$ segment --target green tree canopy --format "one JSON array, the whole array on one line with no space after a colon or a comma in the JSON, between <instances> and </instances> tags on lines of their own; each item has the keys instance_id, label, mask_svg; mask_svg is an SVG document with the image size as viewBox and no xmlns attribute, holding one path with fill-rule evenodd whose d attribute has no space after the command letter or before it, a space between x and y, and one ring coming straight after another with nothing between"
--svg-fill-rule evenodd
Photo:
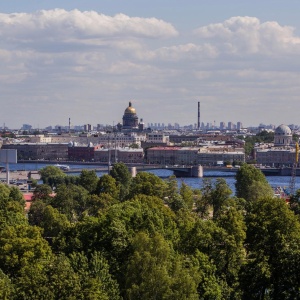
<instances>
[{"instance_id":1,"label":"green tree canopy","mask_svg":"<svg viewBox=\"0 0 300 300\"><path fill-rule=\"evenodd\" d=\"M55 177L59 176L60 177L64 177L66 176L64 172L62 170L55 166L47 166L38 171L41 177L41 181L42 179L43 183L48 183L50 177Z\"/></svg>"},{"instance_id":2,"label":"green tree canopy","mask_svg":"<svg viewBox=\"0 0 300 300\"><path fill-rule=\"evenodd\" d=\"M250 211L246 216L247 234L245 243L247 252L247 262L242 271L241 280L245 299L262 299L267 296L270 299L295 299L299 296L300 284L299 277L300 253L299 249L300 243L300 225L298 219L282 199L272 198L260 199L254 201Z\"/></svg>"},{"instance_id":3,"label":"green tree canopy","mask_svg":"<svg viewBox=\"0 0 300 300\"><path fill-rule=\"evenodd\" d=\"M63 184L58 187L56 191L56 196L52 198L52 200L50 203L53 207L58 209L60 213L65 214L70 221L75 221L82 216L84 212L87 208L87 205L89 197L89 192L81 186L77 186L72 184L66 185Z\"/></svg>"},{"instance_id":4,"label":"green tree canopy","mask_svg":"<svg viewBox=\"0 0 300 300\"><path fill-rule=\"evenodd\" d=\"M96 170L82 170L79 177L79 184L91 193L91 194L95 192L96 190L97 184L99 179L95 171Z\"/></svg>"},{"instance_id":5,"label":"green tree canopy","mask_svg":"<svg viewBox=\"0 0 300 300\"><path fill-rule=\"evenodd\" d=\"M38 200L33 201L28 212L28 221L30 225L35 226L40 226L41 222L43 221L44 215L44 211L47 205L46 203L41 200L37 199Z\"/></svg>"},{"instance_id":6,"label":"green tree canopy","mask_svg":"<svg viewBox=\"0 0 300 300\"><path fill-rule=\"evenodd\" d=\"M155 175L147 172L140 172L132 179L130 189L130 198L134 197L135 195L142 194L150 196L155 196L161 198L163 198L165 192L166 186L166 184L162 179Z\"/></svg>"},{"instance_id":7,"label":"green tree canopy","mask_svg":"<svg viewBox=\"0 0 300 300\"><path fill-rule=\"evenodd\" d=\"M110 172L110 175L115 179L117 184L120 188L120 200L123 201L125 200L127 196L128 196L130 183L132 178L131 174L128 169L128 168L124 163L120 162L115 164Z\"/></svg>"},{"instance_id":8,"label":"green tree canopy","mask_svg":"<svg viewBox=\"0 0 300 300\"><path fill-rule=\"evenodd\" d=\"M184 200L179 191L178 184L177 180L175 175L169 177L166 181L167 187L166 185L164 200L167 205L175 212L177 212L181 209L187 209L188 205Z\"/></svg>"},{"instance_id":9,"label":"green tree canopy","mask_svg":"<svg viewBox=\"0 0 300 300\"><path fill-rule=\"evenodd\" d=\"M126 299L198 299L198 294L197 289L200 279L197 268L194 269L190 259L184 262L184 258L180 256L176 256L172 247L161 235L155 234L152 239L146 233L140 232L135 237L132 246L134 251L129 260L126 277Z\"/></svg>"},{"instance_id":10,"label":"green tree canopy","mask_svg":"<svg viewBox=\"0 0 300 300\"><path fill-rule=\"evenodd\" d=\"M7 225L28 224L25 216L24 205L25 202L22 194L18 191L17 191L15 187L11 188L4 184L0 183L0 228Z\"/></svg>"},{"instance_id":11,"label":"green tree canopy","mask_svg":"<svg viewBox=\"0 0 300 300\"><path fill-rule=\"evenodd\" d=\"M262 192L262 196L264 196L267 192L265 191L270 191L272 190L266 178L262 172L258 169L253 166L254 165L243 164L237 172L236 175L236 181L235 185L236 191L236 196L239 198L243 198L248 201L253 199L253 195L252 194L256 184L256 183L260 182L258 186L260 191ZM260 196L257 189L256 196L256 198Z\"/></svg>"},{"instance_id":12,"label":"green tree canopy","mask_svg":"<svg viewBox=\"0 0 300 300\"><path fill-rule=\"evenodd\" d=\"M5 274L4 274L2 270L0 268L0 299L6 300L13 299L14 291L14 287L12 283L10 278Z\"/></svg>"},{"instance_id":13,"label":"green tree canopy","mask_svg":"<svg viewBox=\"0 0 300 300\"><path fill-rule=\"evenodd\" d=\"M89 293L86 294L86 298L82 294L82 292L79 275L73 269L68 258L64 254L60 254L44 260L37 261L25 266L21 270L20 274L15 283L17 290L18 299L36 299L44 300L67 299L95 299L96 298L91 298Z\"/></svg>"},{"instance_id":14,"label":"green tree canopy","mask_svg":"<svg viewBox=\"0 0 300 300\"><path fill-rule=\"evenodd\" d=\"M11 186L10 189L9 199L13 201L15 201L19 203L20 203L20 205L24 207L25 206L25 202L24 197L22 193L19 188L15 186Z\"/></svg>"},{"instance_id":15,"label":"green tree canopy","mask_svg":"<svg viewBox=\"0 0 300 300\"><path fill-rule=\"evenodd\" d=\"M90 260L82 253L72 253L70 256L70 262L73 269L79 276L81 289L80 294L82 295L82 299L108 299L117 300L121 299L120 294L118 283L113 278L111 274L110 275L109 265L107 261L100 252L92 252Z\"/></svg>"},{"instance_id":16,"label":"green tree canopy","mask_svg":"<svg viewBox=\"0 0 300 300\"><path fill-rule=\"evenodd\" d=\"M37 260L42 259L47 259L52 253L50 248L47 242L42 238L41 234L41 230L37 227L30 226L26 225L19 225L15 226L7 226L0 231L0 268L8 275L14 277L19 273L20 269L27 265L32 264Z\"/></svg>"},{"instance_id":17,"label":"green tree canopy","mask_svg":"<svg viewBox=\"0 0 300 300\"><path fill-rule=\"evenodd\" d=\"M43 236L51 238L56 237L70 226L70 223L67 218L66 215L62 214L56 209L49 205L44 209L43 216L43 218L39 225L39 226L43 228Z\"/></svg>"},{"instance_id":18,"label":"green tree canopy","mask_svg":"<svg viewBox=\"0 0 300 300\"><path fill-rule=\"evenodd\" d=\"M97 184L96 190L96 194L98 194L98 195L103 193L108 194L113 198L115 199L119 199L119 188L116 183L116 180L111 176L107 174L103 174L105 175L101 176Z\"/></svg>"},{"instance_id":19,"label":"green tree canopy","mask_svg":"<svg viewBox=\"0 0 300 300\"><path fill-rule=\"evenodd\" d=\"M180 189L180 194L184 202L188 208L188 209L192 210L194 203L194 194L192 189L184 182L182 182Z\"/></svg>"},{"instance_id":20,"label":"green tree canopy","mask_svg":"<svg viewBox=\"0 0 300 300\"><path fill-rule=\"evenodd\" d=\"M41 184L37 186L33 192L33 199L36 200L38 199L43 201L45 203L49 203L51 200L52 189L51 188L48 184Z\"/></svg>"}]
</instances>

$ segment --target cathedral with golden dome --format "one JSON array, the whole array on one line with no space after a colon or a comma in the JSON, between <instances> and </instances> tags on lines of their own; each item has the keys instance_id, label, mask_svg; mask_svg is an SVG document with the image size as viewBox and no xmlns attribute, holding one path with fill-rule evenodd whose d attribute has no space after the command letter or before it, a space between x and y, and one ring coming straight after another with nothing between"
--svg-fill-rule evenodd
<instances>
[{"instance_id":1,"label":"cathedral with golden dome","mask_svg":"<svg viewBox=\"0 0 300 300\"><path fill-rule=\"evenodd\" d=\"M137 116L135 108L132 107L132 103L130 102L129 101L129 105L125 110L123 117L123 123L122 128L125 129L137 129L139 124L138 123L138 116Z\"/></svg>"}]
</instances>

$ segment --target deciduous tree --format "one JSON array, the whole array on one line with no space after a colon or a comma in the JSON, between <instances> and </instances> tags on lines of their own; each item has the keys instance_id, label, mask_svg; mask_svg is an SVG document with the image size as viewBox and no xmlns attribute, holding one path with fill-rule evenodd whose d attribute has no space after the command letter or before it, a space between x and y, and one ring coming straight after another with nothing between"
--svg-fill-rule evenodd
<instances>
[{"instance_id":1,"label":"deciduous tree","mask_svg":"<svg viewBox=\"0 0 300 300\"><path fill-rule=\"evenodd\" d=\"M95 171L96 170L82 170L79 177L79 184L92 194L96 191L97 184L99 179Z\"/></svg>"},{"instance_id":2,"label":"deciduous tree","mask_svg":"<svg viewBox=\"0 0 300 300\"><path fill-rule=\"evenodd\" d=\"M248 201L254 200L253 193L256 189L255 196L257 198L262 197L266 195L272 196L272 190L266 178L262 172L258 169L253 166L254 165L243 164L237 172L236 175L236 181L235 185L236 189L236 196L239 198L243 198ZM257 185L257 190L256 188Z\"/></svg>"},{"instance_id":3,"label":"deciduous tree","mask_svg":"<svg viewBox=\"0 0 300 300\"><path fill-rule=\"evenodd\" d=\"M117 200L118 198L119 200L119 195L120 191L118 185L117 187L116 181L113 177L107 174L103 174L105 175L101 176L97 184L96 190L96 194L98 194L98 195L103 193L108 194L113 198Z\"/></svg>"},{"instance_id":4,"label":"deciduous tree","mask_svg":"<svg viewBox=\"0 0 300 300\"><path fill-rule=\"evenodd\" d=\"M254 201L249 212L246 215L247 235L245 244L247 252L247 262L242 271L242 284L245 299L262 299L265 297L272 299L296 299L299 295L300 286L299 281L299 276L292 276L294 272L299 274L300 242L300 225L298 219L282 199L272 198L267 198Z\"/></svg>"},{"instance_id":5,"label":"deciduous tree","mask_svg":"<svg viewBox=\"0 0 300 300\"><path fill-rule=\"evenodd\" d=\"M127 167L124 163L120 162L115 164L110 172L110 175L115 179L117 184L120 188L120 200L123 201L125 200L128 195L129 191L129 188L132 177Z\"/></svg>"},{"instance_id":6,"label":"deciduous tree","mask_svg":"<svg viewBox=\"0 0 300 300\"><path fill-rule=\"evenodd\" d=\"M62 170L55 166L47 166L43 168L39 171L39 173L44 184L47 184L50 177L55 177L57 176L64 177L66 176L64 172Z\"/></svg>"},{"instance_id":7,"label":"deciduous tree","mask_svg":"<svg viewBox=\"0 0 300 300\"><path fill-rule=\"evenodd\" d=\"M142 194L150 196L156 196L162 199L166 188L166 184L165 183L162 179L155 175L150 173L144 172L139 172L136 177L133 178L131 183L130 190L130 198L134 197L135 195Z\"/></svg>"}]
</instances>

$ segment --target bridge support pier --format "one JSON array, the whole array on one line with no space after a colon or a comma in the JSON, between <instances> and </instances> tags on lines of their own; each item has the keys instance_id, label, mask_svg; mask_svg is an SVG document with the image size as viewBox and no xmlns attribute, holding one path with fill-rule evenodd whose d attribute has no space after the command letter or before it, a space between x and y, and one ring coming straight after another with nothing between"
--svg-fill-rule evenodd
<instances>
[{"instance_id":1,"label":"bridge support pier","mask_svg":"<svg viewBox=\"0 0 300 300\"><path fill-rule=\"evenodd\" d=\"M129 171L130 171L132 177L136 177L137 173L137 171L136 167L132 166L134 167L129 167Z\"/></svg>"},{"instance_id":2,"label":"bridge support pier","mask_svg":"<svg viewBox=\"0 0 300 300\"><path fill-rule=\"evenodd\" d=\"M203 169L202 165L195 165L197 166L193 166L180 169L174 169L173 171L175 176L178 177L191 177L202 178L203 176Z\"/></svg>"},{"instance_id":3,"label":"bridge support pier","mask_svg":"<svg viewBox=\"0 0 300 300\"><path fill-rule=\"evenodd\" d=\"M202 178L203 176L203 169L202 165L198 165L196 166L192 166L191 168L191 172L190 177Z\"/></svg>"}]
</instances>

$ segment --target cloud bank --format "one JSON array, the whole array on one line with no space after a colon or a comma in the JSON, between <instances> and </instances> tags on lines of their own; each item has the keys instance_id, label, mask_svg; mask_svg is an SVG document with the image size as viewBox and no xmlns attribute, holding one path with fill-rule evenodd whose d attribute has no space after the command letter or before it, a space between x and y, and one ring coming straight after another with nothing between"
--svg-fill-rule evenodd
<instances>
[{"instance_id":1,"label":"cloud bank","mask_svg":"<svg viewBox=\"0 0 300 300\"><path fill-rule=\"evenodd\" d=\"M262 22L257 18L236 16L222 22L211 24L191 30L190 34L183 33L174 25L161 19L133 17L122 14L110 16L93 11L87 11L55 9L28 13L0 14L0 91L2 98L0 118L12 127L20 127L24 123L30 123L37 127L59 124L66 125L70 116L74 125L88 123L95 125L99 123L109 124L120 121L129 100L133 100L139 116L144 118L145 122L178 122L182 124L190 124L196 121L195 110L197 101L201 101L203 121L242 121L247 124L257 124L267 118L266 122L297 123L298 117L294 108L298 103L298 97L300 90L299 73L300 37L296 35L295 29L287 25L281 25L275 21ZM289 111L284 116L281 111ZM270 115L266 115L265 111L270 111Z\"/></svg>"},{"instance_id":2,"label":"cloud bank","mask_svg":"<svg viewBox=\"0 0 300 300\"><path fill-rule=\"evenodd\" d=\"M60 39L66 42L75 39L79 42L88 39L94 40L98 38L114 37L131 38L129 37L144 38L165 38L177 36L177 32L171 24L154 18L146 19L136 17L131 18L123 14L119 14L112 17L101 14L94 11L86 11L82 12L78 10L67 11L62 9L48 10L44 10L29 14L27 13L0 14L0 36L8 41L15 42L24 42L38 39L54 41Z\"/></svg>"},{"instance_id":3,"label":"cloud bank","mask_svg":"<svg viewBox=\"0 0 300 300\"><path fill-rule=\"evenodd\" d=\"M211 43L217 44L220 49L227 53L239 55L256 54L262 54L273 55L285 53L299 53L300 47L300 38L294 35L294 28L287 26L281 26L276 22L265 22L261 23L259 19L254 17L233 17L222 23L212 24L196 29L194 33L201 38L210 40Z\"/></svg>"}]
</instances>

